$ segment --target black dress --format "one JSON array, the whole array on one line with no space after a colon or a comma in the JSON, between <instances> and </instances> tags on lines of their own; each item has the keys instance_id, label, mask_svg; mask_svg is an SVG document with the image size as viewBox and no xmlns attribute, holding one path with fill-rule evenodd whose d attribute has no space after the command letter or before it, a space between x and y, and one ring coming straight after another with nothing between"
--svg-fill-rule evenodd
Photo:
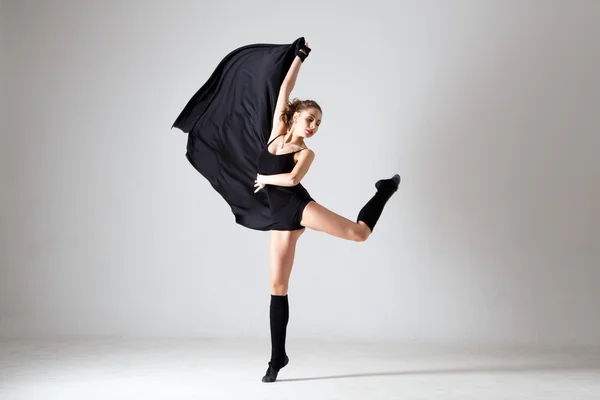
<instances>
[{"instance_id":1,"label":"black dress","mask_svg":"<svg viewBox=\"0 0 600 400\"><path fill-rule=\"evenodd\" d=\"M258 158L266 148L272 128L275 107L280 87L296 55L296 51L305 40L302 36L290 44L250 44L231 51L219 64L208 80L189 101L172 126L188 134L186 157L193 166L227 202L235 218L236 223L251 229L265 231L273 229L293 230L301 228L296 220L285 222L273 219L277 210L271 211L267 189L254 193L254 182L259 171ZM306 202L308 193L304 193L302 202Z\"/></svg>"},{"instance_id":2,"label":"black dress","mask_svg":"<svg viewBox=\"0 0 600 400\"><path fill-rule=\"evenodd\" d=\"M270 207L272 224L271 230L298 230L304 228L301 224L303 210L309 202L314 200L303 186L299 183L295 186L286 186L266 185L264 189L267 194ZM266 145L265 149L260 153L258 161L259 173L266 175L271 175L291 172L295 165L294 154L307 149L280 154L274 154L268 151L269 145L283 135L279 135Z\"/></svg>"}]
</instances>

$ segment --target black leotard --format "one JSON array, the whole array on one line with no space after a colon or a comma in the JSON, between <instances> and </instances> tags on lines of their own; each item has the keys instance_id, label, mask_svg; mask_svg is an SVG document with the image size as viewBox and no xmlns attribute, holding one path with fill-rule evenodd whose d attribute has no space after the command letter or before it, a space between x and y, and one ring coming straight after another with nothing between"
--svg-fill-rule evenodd
<instances>
[{"instance_id":1,"label":"black leotard","mask_svg":"<svg viewBox=\"0 0 600 400\"><path fill-rule=\"evenodd\" d=\"M285 186L267 185L261 190L265 190L267 194L271 212L272 230L298 230L304 228L301 224L303 210L309 202L314 200L300 183L294 186ZM257 163L260 174L269 175L288 173L292 171L295 165L294 158L294 154L305 149L282 154L273 154L268 151L268 146L280 136L279 135L268 143L258 156Z\"/></svg>"}]
</instances>

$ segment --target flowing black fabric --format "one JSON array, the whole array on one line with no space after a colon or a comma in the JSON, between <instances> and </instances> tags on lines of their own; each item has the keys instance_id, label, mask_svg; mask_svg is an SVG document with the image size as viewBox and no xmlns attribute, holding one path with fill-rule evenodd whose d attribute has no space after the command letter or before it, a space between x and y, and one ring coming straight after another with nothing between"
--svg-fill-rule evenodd
<instances>
[{"instance_id":1,"label":"flowing black fabric","mask_svg":"<svg viewBox=\"0 0 600 400\"><path fill-rule=\"evenodd\" d=\"M267 143L272 129L275 107L281 85L295 57L297 48L305 43L303 36L290 44L250 44L231 51L219 64L208 80L189 101L172 126L188 134L186 157L198 172L203 175L231 207L236 223L251 229L266 231L271 229L272 223L267 195L261 190L255 194L254 182L258 171L257 162L258 156Z\"/></svg>"}]
</instances>

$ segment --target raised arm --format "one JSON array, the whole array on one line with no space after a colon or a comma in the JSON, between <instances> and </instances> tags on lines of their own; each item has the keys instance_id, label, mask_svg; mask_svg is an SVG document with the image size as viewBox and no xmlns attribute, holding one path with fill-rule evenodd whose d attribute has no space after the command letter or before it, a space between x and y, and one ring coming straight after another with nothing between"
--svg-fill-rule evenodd
<instances>
[{"instance_id":1,"label":"raised arm","mask_svg":"<svg viewBox=\"0 0 600 400\"><path fill-rule=\"evenodd\" d=\"M280 88L273 118L273 126L269 141L273 139L277 136L285 133L287 127L281 119L281 116L289 99L291 93L295 85L300 68L303 62L303 58L307 58L305 56L302 58L298 55L296 55L288 71ZM308 49L308 41L304 44ZM300 49L305 55L307 51ZM309 48L308 52L311 52Z\"/></svg>"}]
</instances>

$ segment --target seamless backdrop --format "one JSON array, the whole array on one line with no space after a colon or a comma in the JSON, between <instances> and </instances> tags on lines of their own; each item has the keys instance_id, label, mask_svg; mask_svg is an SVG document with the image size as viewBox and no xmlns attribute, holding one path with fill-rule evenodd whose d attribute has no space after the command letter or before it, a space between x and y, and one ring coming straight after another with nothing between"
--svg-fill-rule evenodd
<instances>
[{"instance_id":1,"label":"seamless backdrop","mask_svg":"<svg viewBox=\"0 0 600 400\"><path fill-rule=\"evenodd\" d=\"M293 96L318 100L324 111L320 132L308 142L317 158L303 183L317 201L352 220L373 193L375 180L400 173L403 179L399 191L388 204L373 236L365 243L348 242L309 230L300 240L290 287L290 337L360 340L400 340L548 344L600 344L600 181L599 140L600 3L595 1L373 1L354 4L338 1L271 2L117 1L4 1L0 1L1 118L0 335L6 337L70 335L268 337L269 271L267 234L236 226L227 205L184 158L186 135L169 127L194 92L206 81L219 61L231 50L247 43L288 43L304 35L313 51L301 70Z\"/></svg>"}]
</instances>

